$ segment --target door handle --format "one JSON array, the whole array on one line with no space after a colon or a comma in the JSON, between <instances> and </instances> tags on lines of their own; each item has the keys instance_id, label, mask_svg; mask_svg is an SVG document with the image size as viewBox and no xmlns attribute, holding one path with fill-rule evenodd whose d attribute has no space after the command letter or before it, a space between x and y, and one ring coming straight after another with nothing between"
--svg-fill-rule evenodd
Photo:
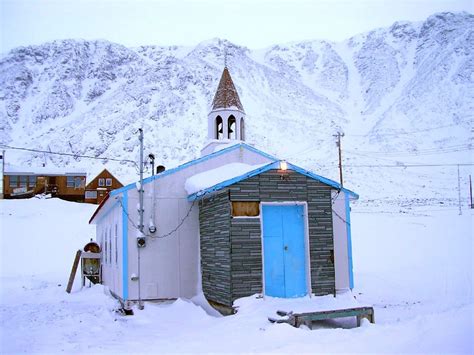
<instances>
[{"instance_id":1,"label":"door handle","mask_svg":"<svg viewBox=\"0 0 474 355\"><path fill-rule=\"evenodd\" d=\"M288 246L286 244L284 247L285 252L286 251L288 250Z\"/></svg>"}]
</instances>

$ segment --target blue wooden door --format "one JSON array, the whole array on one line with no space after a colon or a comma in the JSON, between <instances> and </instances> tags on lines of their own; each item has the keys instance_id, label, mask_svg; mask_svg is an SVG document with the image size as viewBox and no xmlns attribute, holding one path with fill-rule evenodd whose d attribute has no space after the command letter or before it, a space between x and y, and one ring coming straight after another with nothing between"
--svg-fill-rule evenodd
<instances>
[{"instance_id":1,"label":"blue wooden door","mask_svg":"<svg viewBox=\"0 0 474 355\"><path fill-rule=\"evenodd\" d=\"M264 265L265 294L270 296L287 298L303 296L307 294L306 271L306 259L304 233L304 210L302 205L263 205L262 211L263 221Z\"/></svg>"}]
</instances>

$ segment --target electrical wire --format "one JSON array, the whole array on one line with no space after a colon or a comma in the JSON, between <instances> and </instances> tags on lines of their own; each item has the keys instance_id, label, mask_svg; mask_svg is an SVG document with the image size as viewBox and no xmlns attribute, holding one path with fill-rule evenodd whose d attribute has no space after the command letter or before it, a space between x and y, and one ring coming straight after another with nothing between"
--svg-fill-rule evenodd
<instances>
[{"instance_id":1,"label":"electrical wire","mask_svg":"<svg viewBox=\"0 0 474 355\"><path fill-rule=\"evenodd\" d=\"M399 132L383 133L379 133L375 132L370 135L372 136L382 137L389 136L399 136L413 134L422 133L439 129L445 128L463 126L460 124L449 124L451 125L446 125L429 128L425 129L417 130L406 132ZM348 134L348 136L359 137L369 137L369 134Z\"/></svg>"},{"instance_id":2,"label":"electrical wire","mask_svg":"<svg viewBox=\"0 0 474 355\"><path fill-rule=\"evenodd\" d=\"M66 156L71 156L77 158L82 158L100 160L105 160L121 162L125 162L132 163L138 166L136 162L132 160L126 159L120 159L105 157L101 157L85 155L75 154L73 153L55 152L43 150L35 149L20 147L15 147L3 144L0 143L0 148L5 148L14 150L18 150L32 152L43 153L55 155Z\"/></svg>"},{"instance_id":3,"label":"electrical wire","mask_svg":"<svg viewBox=\"0 0 474 355\"><path fill-rule=\"evenodd\" d=\"M345 150L345 152L356 154L368 154L388 156L396 156L407 155L414 156L423 155L438 154L473 150L472 144L463 144L457 145L444 147L440 148L433 148L423 149L412 151L405 150L401 151L363 151L365 150L359 151Z\"/></svg>"},{"instance_id":4,"label":"electrical wire","mask_svg":"<svg viewBox=\"0 0 474 355\"><path fill-rule=\"evenodd\" d=\"M470 162L466 163L456 163L434 164L414 164L392 165L376 165L372 164L362 165L344 165L345 168L406 168L427 167L436 167L457 166L474 166L474 163Z\"/></svg>"},{"instance_id":5,"label":"electrical wire","mask_svg":"<svg viewBox=\"0 0 474 355\"><path fill-rule=\"evenodd\" d=\"M137 224L133 221L128 212L124 207L122 203L121 198L118 198L118 201L129 222L131 223L132 227L138 231L140 231L145 237L149 237L153 239L162 239L166 238L170 236L178 230L184 223L189 216L195 204L196 200L197 199L193 200L193 201L191 205L186 214L177 226L170 231L165 234L160 236L156 236L142 232ZM204 193L204 194L200 196L203 196L207 193Z\"/></svg>"}]
</instances>

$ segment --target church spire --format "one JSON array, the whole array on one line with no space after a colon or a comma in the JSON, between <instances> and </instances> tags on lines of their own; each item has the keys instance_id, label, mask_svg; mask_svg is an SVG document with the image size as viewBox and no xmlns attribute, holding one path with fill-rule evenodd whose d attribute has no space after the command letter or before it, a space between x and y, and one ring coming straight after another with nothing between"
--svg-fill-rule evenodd
<instances>
[{"instance_id":1,"label":"church spire","mask_svg":"<svg viewBox=\"0 0 474 355\"><path fill-rule=\"evenodd\" d=\"M220 109L225 108L231 108L233 107L243 112L245 112L242 105L238 94L233 82L229 71L226 65L225 66L215 95L213 101L212 106L212 110Z\"/></svg>"},{"instance_id":2,"label":"church spire","mask_svg":"<svg viewBox=\"0 0 474 355\"><path fill-rule=\"evenodd\" d=\"M220 79L212 104L211 111L208 116L208 138L211 142L200 152L204 155L212 151L213 147L222 144L226 144L230 141L245 141L245 112L227 66L225 66Z\"/></svg>"}]
</instances>

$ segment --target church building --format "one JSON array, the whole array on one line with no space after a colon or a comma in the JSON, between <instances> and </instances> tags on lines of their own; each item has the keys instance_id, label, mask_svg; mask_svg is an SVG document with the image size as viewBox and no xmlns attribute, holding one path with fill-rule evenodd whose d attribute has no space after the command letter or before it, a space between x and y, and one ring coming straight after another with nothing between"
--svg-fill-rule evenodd
<instances>
[{"instance_id":1,"label":"church building","mask_svg":"<svg viewBox=\"0 0 474 355\"><path fill-rule=\"evenodd\" d=\"M357 194L342 187L337 183L259 150L245 142L245 112L227 67L225 66L208 117L208 141L198 158L145 179L142 187L144 191L144 231L142 235L138 228L139 184L133 184L111 191L92 216L89 223L96 225L97 239L102 251L102 281L126 307L137 301L190 298L202 293L211 304L220 310L232 310L235 299L255 294L287 298L333 294L353 288L351 238L349 200L358 198Z\"/></svg>"}]
</instances>

